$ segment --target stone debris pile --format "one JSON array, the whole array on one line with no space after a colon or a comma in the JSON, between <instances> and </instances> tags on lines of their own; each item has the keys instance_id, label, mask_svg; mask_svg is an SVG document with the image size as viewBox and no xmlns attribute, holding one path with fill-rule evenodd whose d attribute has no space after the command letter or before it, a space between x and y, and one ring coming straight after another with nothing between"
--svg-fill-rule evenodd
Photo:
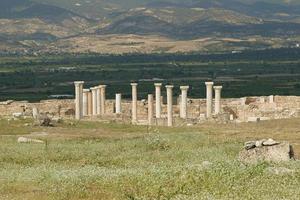
<instances>
[{"instance_id":1,"label":"stone debris pile","mask_svg":"<svg viewBox=\"0 0 300 200\"><path fill-rule=\"evenodd\" d=\"M287 142L279 142L272 139L263 139L261 140L253 141L249 141L245 143L244 148L240 153L239 155L239 159L242 163L249 164L254 164L260 162L285 162L294 159L294 155L292 146Z\"/></svg>"}]
</instances>

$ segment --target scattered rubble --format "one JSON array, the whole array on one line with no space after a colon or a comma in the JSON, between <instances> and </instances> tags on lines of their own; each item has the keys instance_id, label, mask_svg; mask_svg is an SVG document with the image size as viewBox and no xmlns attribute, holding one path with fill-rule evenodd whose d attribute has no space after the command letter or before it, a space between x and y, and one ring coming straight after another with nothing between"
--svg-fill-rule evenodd
<instances>
[{"instance_id":1,"label":"scattered rubble","mask_svg":"<svg viewBox=\"0 0 300 200\"><path fill-rule=\"evenodd\" d=\"M261 139L263 140L253 141L249 141L245 143L244 148L240 153L239 156L239 160L244 163L249 164L253 164L266 161L267 162L282 162L289 161L293 159L294 159L294 155L292 146L287 142L278 142L272 139Z\"/></svg>"}]
</instances>

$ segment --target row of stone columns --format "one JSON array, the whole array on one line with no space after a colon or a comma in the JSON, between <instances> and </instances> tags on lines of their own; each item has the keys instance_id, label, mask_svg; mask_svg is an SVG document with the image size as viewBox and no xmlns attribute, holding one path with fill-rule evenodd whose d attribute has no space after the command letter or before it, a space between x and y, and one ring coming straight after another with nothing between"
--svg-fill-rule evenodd
<instances>
[{"instance_id":1,"label":"row of stone columns","mask_svg":"<svg viewBox=\"0 0 300 200\"><path fill-rule=\"evenodd\" d=\"M102 85L90 88L91 89L83 89L84 82L82 81L76 81L75 83L74 81L75 89L75 118L78 120L82 119L85 116L89 116L104 115L106 111L105 108L106 96L105 98L106 90L106 85Z\"/></svg>"},{"instance_id":2,"label":"row of stone columns","mask_svg":"<svg viewBox=\"0 0 300 200\"><path fill-rule=\"evenodd\" d=\"M219 114L221 111L221 96L222 86L215 86L213 87L214 83L212 82L205 82L206 88L206 116L207 118L211 118L213 113L212 114L213 106L213 89L215 90L215 110L214 114Z\"/></svg>"},{"instance_id":3,"label":"row of stone columns","mask_svg":"<svg viewBox=\"0 0 300 200\"><path fill-rule=\"evenodd\" d=\"M78 81L74 82L75 86L75 113L76 119L80 119L84 116L88 116L105 115L105 103L106 99L105 95L106 85L102 85L88 89L83 89L84 81ZM207 118L212 118L213 98L213 89L214 87L215 93L215 114L219 114L221 110L221 94L222 86L217 86L213 87L214 82L206 82L206 92ZM166 85L167 95L167 121L168 126L173 126L173 85ZM181 93L180 108L180 118L185 119L187 118L187 97L189 86L180 86ZM157 119L161 118L161 91L162 83L155 83L155 115ZM137 89L138 83L131 83L132 89L132 123L135 124L137 123ZM150 125L153 123L153 110L154 112L153 102L154 100L153 95L148 95L148 121ZM115 106L116 114L121 114L121 94L116 94Z\"/></svg>"},{"instance_id":4,"label":"row of stone columns","mask_svg":"<svg viewBox=\"0 0 300 200\"><path fill-rule=\"evenodd\" d=\"M167 92L167 122L168 126L173 126L173 90L174 86L172 85L168 85L166 86ZM161 90L162 84L160 83L155 83L155 115L157 119L161 118ZM182 100L181 98L180 113L180 117L186 119L187 117L187 92L189 88L189 86L181 86L180 88L182 93L181 94ZM132 88L132 123L137 123L137 83L133 83L131 84ZM154 99L152 94L148 94L148 124L151 125L153 124L153 112L154 108L153 107L153 103Z\"/></svg>"}]
</instances>

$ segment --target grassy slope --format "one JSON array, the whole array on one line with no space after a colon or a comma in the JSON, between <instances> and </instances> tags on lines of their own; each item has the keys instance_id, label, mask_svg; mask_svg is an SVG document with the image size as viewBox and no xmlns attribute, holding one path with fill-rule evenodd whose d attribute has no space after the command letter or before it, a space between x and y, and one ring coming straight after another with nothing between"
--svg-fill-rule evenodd
<instances>
[{"instance_id":1,"label":"grassy slope","mask_svg":"<svg viewBox=\"0 0 300 200\"><path fill-rule=\"evenodd\" d=\"M298 135L300 128L300 119L293 119L255 124L223 125L214 126L204 125L199 127L170 129L162 128L151 129L147 131L147 127L134 127L126 125L106 124L88 122L72 125L67 122L55 128L34 128L23 125L29 121L8 122L4 120L0 121L1 129L0 152L0 199L257 199L297 199L300 194L300 163L296 162L277 164L269 164L263 163L256 166L243 166L235 160L241 146L241 142L253 138L272 137L279 140L289 140L296 148L296 152L299 152L300 139ZM49 145L16 144L16 134L25 134L38 131L48 132L47 140ZM295 170L295 174L273 175L266 171L269 166L280 166ZM203 161L210 161L212 165L206 165Z\"/></svg>"}]
</instances>

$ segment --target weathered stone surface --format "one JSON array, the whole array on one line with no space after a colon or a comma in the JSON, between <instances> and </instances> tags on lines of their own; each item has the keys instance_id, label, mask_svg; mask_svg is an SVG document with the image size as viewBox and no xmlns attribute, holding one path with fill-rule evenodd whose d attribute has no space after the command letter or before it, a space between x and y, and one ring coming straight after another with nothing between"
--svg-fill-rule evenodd
<instances>
[{"instance_id":1,"label":"weathered stone surface","mask_svg":"<svg viewBox=\"0 0 300 200\"><path fill-rule=\"evenodd\" d=\"M244 147L247 151L248 150L252 149L256 147L256 141L248 141L250 142L246 142L244 145Z\"/></svg>"},{"instance_id":2,"label":"weathered stone surface","mask_svg":"<svg viewBox=\"0 0 300 200\"><path fill-rule=\"evenodd\" d=\"M280 143L272 139L268 139L268 140L262 142L262 145L265 146L272 146L280 144Z\"/></svg>"},{"instance_id":3,"label":"weathered stone surface","mask_svg":"<svg viewBox=\"0 0 300 200\"><path fill-rule=\"evenodd\" d=\"M24 137L19 137L17 141L19 142L17 143L44 143L44 141L35 139L32 139Z\"/></svg>"},{"instance_id":4,"label":"weathered stone surface","mask_svg":"<svg viewBox=\"0 0 300 200\"><path fill-rule=\"evenodd\" d=\"M279 144L271 146L267 146L253 147L254 142L249 142L247 147L245 144L245 148L240 152L239 156L239 160L244 163L247 164L253 164L266 161L267 162L284 162L289 161L294 158L293 150L291 146L288 142L283 142ZM248 148L251 145L252 148Z\"/></svg>"},{"instance_id":5,"label":"weathered stone surface","mask_svg":"<svg viewBox=\"0 0 300 200\"><path fill-rule=\"evenodd\" d=\"M247 122L259 122L260 120L260 118L258 117L248 117Z\"/></svg>"},{"instance_id":6,"label":"weathered stone surface","mask_svg":"<svg viewBox=\"0 0 300 200\"><path fill-rule=\"evenodd\" d=\"M42 126L53 126L52 121L47 115L44 115L40 117L39 120L39 125Z\"/></svg>"}]
</instances>

